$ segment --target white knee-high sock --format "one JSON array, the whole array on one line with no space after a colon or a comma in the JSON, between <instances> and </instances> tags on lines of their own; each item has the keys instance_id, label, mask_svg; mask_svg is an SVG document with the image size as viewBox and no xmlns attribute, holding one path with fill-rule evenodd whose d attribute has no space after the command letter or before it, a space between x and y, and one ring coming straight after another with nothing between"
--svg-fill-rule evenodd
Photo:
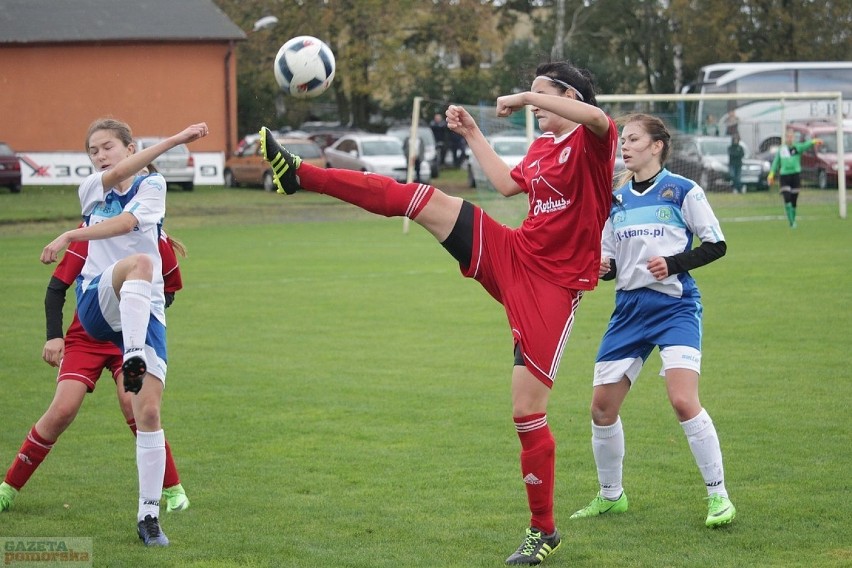
<instances>
[{"instance_id":1,"label":"white knee-high sock","mask_svg":"<svg viewBox=\"0 0 852 568\"><path fill-rule=\"evenodd\" d=\"M137 465L139 481L139 499L138 520L143 520L145 516L159 517L159 505L162 492L166 458L164 431L162 429L154 432L137 431Z\"/></svg>"},{"instance_id":2,"label":"white knee-high sock","mask_svg":"<svg viewBox=\"0 0 852 568\"><path fill-rule=\"evenodd\" d=\"M625 451L625 443L622 423L619 416L616 422L609 426L599 426L592 423L592 446L597 469L601 495L605 498L614 500L619 498L623 490L622 482L623 462Z\"/></svg>"},{"instance_id":3,"label":"white knee-high sock","mask_svg":"<svg viewBox=\"0 0 852 568\"><path fill-rule=\"evenodd\" d=\"M708 413L703 408L698 415L691 419L681 423L697 465L702 475L709 495L719 494L728 497L724 480L724 473L721 449L716 429Z\"/></svg>"},{"instance_id":4,"label":"white knee-high sock","mask_svg":"<svg viewBox=\"0 0 852 568\"><path fill-rule=\"evenodd\" d=\"M152 284L146 280L128 280L121 286L119 307L121 316L122 334L126 356L139 356L144 359L144 347L150 315Z\"/></svg>"}]
</instances>

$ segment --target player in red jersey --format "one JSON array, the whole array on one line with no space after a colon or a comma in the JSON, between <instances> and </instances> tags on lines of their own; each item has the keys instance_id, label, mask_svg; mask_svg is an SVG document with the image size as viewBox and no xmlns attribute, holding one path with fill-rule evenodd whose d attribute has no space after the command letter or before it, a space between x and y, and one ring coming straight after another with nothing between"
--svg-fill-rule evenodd
<instances>
[{"instance_id":1,"label":"player in red jersey","mask_svg":"<svg viewBox=\"0 0 852 568\"><path fill-rule=\"evenodd\" d=\"M593 79L588 72L563 61L539 65L530 90L497 98L497 115L504 118L530 105L543 135L533 142L524 160L511 170L494 151L469 113L459 106L450 106L446 114L449 128L464 138L494 186L504 196L527 193L530 212L519 228L509 228L492 219L477 206L424 184L400 184L385 176L370 173L312 167L278 145L266 127L261 130L262 152L272 167L279 193L293 193L300 189L326 194L383 216L406 216L429 231L457 260L464 276L476 279L505 309L514 339L514 365L512 375L513 418L521 445L521 474L527 489L531 520L520 548L506 560L507 564L539 564L562 542L554 520L555 441L547 423L547 402L574 319L574 313L584 291L593 289L598 281L601 235L612 201L612 180L618 132L611 118L597 106Z\"/></svg>"},{"instance_id":2,"label":"player in red jersey","mask_svg":"<svg viewBox=\"0 0 852 568\"><path fill-rule=\"evenodd\" d=\"M45 302L47 337L42 356L45 362L54 367L59 367L55 396L49 408L31 429L0 485L0 512L10 508L18 491L25 485L61 435L72 423L81 407L86 393L93 391L103 370L110 370L116 385L120 408L132 432L136 436L136 424L131 405L132 393L124 390L121 380L123 358L122 351L113 342L95 340L84 331L75 310L73 320L63 339L62 312L67 290L80 274L88 253L88 241L72 242L54 272L48 287ZM182 288L182 280L176 253L186 255L183 245L162 232L159 242L167 306L171 304L175 293ZM184 510L189 507L189 501L183 488L169 446L166 441L166 464L163 493L168 511Z\"/></svg>"}]
</instances>

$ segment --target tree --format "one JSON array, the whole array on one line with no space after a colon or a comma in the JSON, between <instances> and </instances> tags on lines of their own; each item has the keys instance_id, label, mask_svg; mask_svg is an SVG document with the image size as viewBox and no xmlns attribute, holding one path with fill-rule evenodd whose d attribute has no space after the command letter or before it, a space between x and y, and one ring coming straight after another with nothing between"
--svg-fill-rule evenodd
<instances>
[{"instance_id":1,"label":"tree","mask_svg":"<svg viewBox=\"0 0 852 568\"><path fill-rule=\"evenodd\" d=\"M320 118L367 128L389 118L408 119L413 96L424 97L424 118L444 110L449 102L475 104L527 86L532 78L528 71L552 56L559 33L557 1L564 3L561 45L565 58L592 71L602 93L672 93L695 76L702 65L724 61L843 60L852 52L852 11L848 0L494 0L400 0L393 2L370 0L215 0L222 10L248 33L248 40L238 45L238 116L241 131L254 131L259 124L299 126L307 118ZM320 99L304 101L280 95L272 77L272 61L279 45L294 35L313 35L329 43L337 58L337 74L331 90ZM269 15L277 16L280 22L272 29L250 32L256 19ZM519 32L523 21L531 22L526 33Z\"/></svg>"}]
</instances>

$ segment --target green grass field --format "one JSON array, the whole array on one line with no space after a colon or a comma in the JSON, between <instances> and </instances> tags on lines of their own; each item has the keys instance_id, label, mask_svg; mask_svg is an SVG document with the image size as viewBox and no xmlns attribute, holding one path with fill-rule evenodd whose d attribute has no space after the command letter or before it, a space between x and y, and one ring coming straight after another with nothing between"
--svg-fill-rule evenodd
<instances>
[{"instance_id":1,"label":"green grass field","mask_svg":"<svg viewBox=\"0 0 852 568\"><path fill-rule=\"evenodd\" d=\"M134 442L118 410L111 381L107 375L8 513L0 513L0 537L92 537L95 566L498 567L520 542L528 517L509 398L511 339L502 310L475 282L463 279L450 256L416 225L403 235L401 220L373 217L323 197L306 194L284 197L259 191L201 187L192 193L170 192L167 228L186 243L191 254L181 262L185 287L169 312L170 369L163 409L164 426L192 504L187 512L162 515L162 525L173 543L168 549L145 550L134 533L137 489ZM567 518L597 492L588 413L594 355L614 300L611 282L585 296L551 400L548 419L558 442L556 502L563 546L544 566L584 567L836 567L852 565L850 401L852 394L849 348L852 338L852 221L838 218L837 193L809 191L801 196L799 229L787 228L778 194L710 195L729 244L727 257L695 273L705 301L705 330L702 401L717 425L724 453L728 488L739 512L729 529L706 530L703 483L658 377L659 359L655 353L622 411L627 441L625 484L632 505L626 515L571 522ZM0 190L0 256L3 286L0 370L0 472L9 465L28 430L47 407L53 395L55 372L39 359L44 340L43 296L52 268L38 263L40 251L61 229L73 227L79 211L74 188L26 188L19 196ZM502 201L485 194L466 195L512 225L523 215L523 198Z\"/></svg>"}]
</instances>

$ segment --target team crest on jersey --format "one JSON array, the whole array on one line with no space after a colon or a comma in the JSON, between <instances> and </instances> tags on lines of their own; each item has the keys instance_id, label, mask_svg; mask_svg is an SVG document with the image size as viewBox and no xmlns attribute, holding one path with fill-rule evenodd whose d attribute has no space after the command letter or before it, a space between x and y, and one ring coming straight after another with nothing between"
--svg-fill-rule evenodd
<instances>
[{"instance_id":1,"label":"team crest on jersey","mask_svg":"<svg viewBox=\"0 0 852 568\"><path fill-rule=\"evenodd\" d=\"M673 212L671 207L667 206L659 207L656 212L656 216L658 220L663 222L671 220L673 216Z\"/></svg>"},{"instance_id":2,"label":"team crest on jersey","mask_svg":"<svg viewBox=\"0 0 852 568\"><path fill-rule=\"evenodd\" d=\"M102 217L110 218L119 214L122 210L121 204L114 199L110 199L113 194L109 194L104 203L97 205L94 209L92 213Z\"/></svg>"},{"instance_id":3,"label":"team crest on jersey","mask_svg":"<svg viewBox=\"0 0 852 568\"><path fill-rule=\"evenodd\" d=\"M559 164L564 164L568 159L570 155L572 149L569 145L569 147L564 148L561 153L558 160Z\"/></svg>"},{"instance_id":4,"label":"team crest on jersey","mask_svg":"<svg viewBox=\"0 0 852 568\"><path fill-rule=\"evenodd\" d=\"M612 215L612 220L613 224L617 226L624 222L626 215L624 211L618 211Z\"/></svg>"},{"instance_id":5,"label":"team crest on jersey","mask_svg":"<svg viewBox=\"0 0 852 568\"><path fill-rule=\"evenodd\" d=\"M663 187L659 194L659 199L669 201L676 201L677 197L677 189L675 185L668 185Z\"/></svg>"}]
</instances>

